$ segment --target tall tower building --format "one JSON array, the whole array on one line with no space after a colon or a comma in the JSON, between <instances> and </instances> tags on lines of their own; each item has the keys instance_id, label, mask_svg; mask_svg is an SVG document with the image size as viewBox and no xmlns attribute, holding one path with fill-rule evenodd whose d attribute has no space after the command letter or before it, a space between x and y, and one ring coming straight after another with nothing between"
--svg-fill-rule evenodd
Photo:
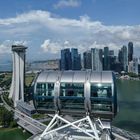
<instances>
[{"instance_id":1,"label":"tall tower building","mask_svg":"<svg viewBox=\"0 0 140 140\"><path fill-rule=\"evenodd\" d=\"M128 62L132 61L133 59L133 42L129 42L128 45Z\"/></svg>"},{"instance_id":2,"label":"tall tower building","mask_svg":"<svg viewBox=\"0 0 140 140\"><path fill-rule=\"evenodd\" d=\"M138 59L136 58L134 58L133 61L130 61L128 67L128 72L132 72L133 73L138 74Z\"/></svg>"},{"instance_id":3,"label":"tall tower building","mask_svg":"<svg viewBox=\"0 0 140 140\"><path fill-rule=\"evenodd\" d=\"M72 62L71 57L71 53L69 48L61 50L61 70L71 70L72 68Z\"/></svg>"},{"instance_id":4,"label":"tall tower building","mask_svg":"<svg viewBox=\"0 0 140 140\"><path fill-rule=\"evenodd\" d=\"M92 70L97 71L102 71L102 63L100 57L99 49L95 48L92 48L91 51L91 58L92 66Z\"/></svg>"},{"instance_id":5,"label":"tall tower building","mask_svg":"<svg viewBox=\"0 0 140 140\"><path fill-rule=\"evenodd\" d=\"M14 45L12 46L13 58L13 70L12 81L9 97L10 99L11 97L14 103L15 108L16 107L18 99L19 100L25 101L24 100L24 89L25 73L25 52L27 48L27 47L20 45Z\"/></svg>"},{"instance_id":6,"label":"tall tower building","mask_svg":"<svg viewBox=\"0 0 140 140\"><path fill-rule=\"evenodd\" d=\"M118 53L118 59L121 64L122 64L123 57L122 53L122 49L120 49Z\"/></svg>"},{"instance_id":7,"label":"tall tower building","mask_svg":"<svg viewBox=\"0 0 140 140\"><path fill-rule=\"evenodd\" d=\"M91 69L91 51L87 51L83 53L83 59L84 65L84 69Z\"/></svg>"},{"instance_id":8,"label":"tall tower building","mask_svg":"<svg viewBox=\"0 0 140 140\"><path fill-rule=\"evenodd\" d=\"M128 62L127 55L127 48L128 47L124 46L122 48L122 58L123 70L126 71L127 71Z\"/></svg>"},{"instance_id":9,"label":"tall tower building","mask_svg":"<svg viewBox=\"0 0 140 140\"><path fill-rule=\"evenodd\" d=\"M74 48L71 49L71 54L72 66L72 70L80 70L81 68L81 56L82 55L78 54L78 49Z\"/></svg>"},{"instance_id":10,"label":"tall tower building","mask_svg":"<svg viewBox=\"0 0 140 140\"><path fill-rule=\"evenodd\" d=\"M110 69L109 56L109 48L108 47L104 47L104 70L109 70Z\"/></svg>"}]
</instances>

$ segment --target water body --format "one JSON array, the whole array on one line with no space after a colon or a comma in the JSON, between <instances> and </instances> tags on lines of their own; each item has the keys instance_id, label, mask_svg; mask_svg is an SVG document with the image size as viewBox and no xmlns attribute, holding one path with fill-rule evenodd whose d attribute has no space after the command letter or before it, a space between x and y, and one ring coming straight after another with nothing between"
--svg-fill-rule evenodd
<instances>
[{"instance_id":1,"label":"water body","mask_svg":"<svg viewBox=\"0 0 140 140\"><path fill-rule=\"evenodd\" d=\"M122 80L117 80L117 84L118 100L119 110L118 114L114 120L112 124L118 127L122 128L126 130L132 131L140 134L140 81Z\"/></svg>"},{"instance_id":2,"label":"water body","mask_svg":"<svg viewBox=\"0 0 140 140\"><path fill-rule=\"evenodd\" d=\"M12 64L11 63L9 64L0 64L0 72L3 71L1 72L6 71L12 71Z\"/></svg>"}]
</instances>

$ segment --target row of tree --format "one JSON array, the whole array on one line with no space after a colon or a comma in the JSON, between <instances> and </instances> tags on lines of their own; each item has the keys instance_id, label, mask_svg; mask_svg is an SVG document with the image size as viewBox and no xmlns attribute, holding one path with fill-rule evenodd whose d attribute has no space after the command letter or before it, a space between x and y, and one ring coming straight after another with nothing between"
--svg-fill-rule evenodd
<instances>
[{"instance_id":1,"label":"row of tree","mask_svg":"<svg viewBox=\"0 0 140 140\"><path fill-rule=\"evenodd\" d=\"M15 127L16 126L16 122L14 120L13 116L13 112L7 110L3 107L1 105L0 110L0 125L3 127Z\"/></svg>"}]
</instances>

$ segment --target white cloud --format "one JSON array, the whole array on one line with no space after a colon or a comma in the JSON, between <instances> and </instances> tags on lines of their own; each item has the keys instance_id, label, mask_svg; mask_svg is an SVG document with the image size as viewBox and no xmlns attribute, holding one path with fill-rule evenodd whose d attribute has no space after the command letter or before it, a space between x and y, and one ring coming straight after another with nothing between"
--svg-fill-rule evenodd
<instances>
[{"instance_id":1,"label":"white cloud","mask_svg":"<svg viewBox=\"0 0 140 140\"><path fill-rule=\"evenodd\" d=\"M59 52L62 47L58 42L51 42L50 39L46 39L48 40L45 40L43 44L41 45L41 49L42 48L44 52L51 53L53 54L58 53L58 50Z\"/></svg>"},{"instance_id":2,"label":"white cloud","mask_svg":"<svg viewBox=\"0 0 140 140\"><path fill-rule=\"evenodd\" d=\"M16 40L18 41L14 40L16 41L6 40L0 44L0 54L8 54L12 52L11 50L11 46L14 45L27 45L27 41L20 41Z\"/></svg>"},{"instance_id":3,"label":"white cloud","mask_svg":"<svg viewBox=\"0 0 140 140\"><path fill-rule=\"evenodd\" d=\"M17 41L13 41L13 45L21 45L25 46L29 43L25 40L23 41L24 40L19 40Z\"/></svg>"},{"instance_id":4,"label":"white cloud","mask_svg":"<svg viewBox=\"0 0 140 140\"><path fill-rule=\"evenodd\" d=\"M45 40L41 47L42 48L44 52L55 54L60 51L61 48L70 47L75 47L79 48L79 52L80 51L86 50L92 46L92 47L96 47L103 48L104 46L108 46L112 49L116 49L122 47L122 45L127 45L128 41L133 41L135 47L140 47L140 37L139 39L140 33L140 25L127 26L122 26L116 25L108 26L99 21L94 21L92 20L86 15L79 17L79 19L71 19L55 16L51 13L47 11L44 11L38 10L36 11L32 11L18 15L16 17L4 19L0 19L0 36L5 37L4 41L5 40L6 40L8 36L9 38L13 37L14 39L12 40L23 40L23 37L33 42L38 39L43 40Z\"/></svg>"},{"instance_id":5,"label":"white cloud","mask_svg":"<svg viewBox=\"0 0 140 140\"><path fill-rule=\"evenodd\" d=\"M81 3L79 0L61 0L56 4L54 5L54 8L58 9L57 8L72 7L79 7Z\"/></svg>"},{"instance_id":6,"label":"white cloud","mask_svg":"<svg viewBox=\"0 0 140 140\"><path fill-rule=\"evenodd\" d=\"M1 44L0 45L0 54L5 54L10 53L11 49L11 47L9 43L9 40L6 41Z\"/></svg>"}]
</instances>

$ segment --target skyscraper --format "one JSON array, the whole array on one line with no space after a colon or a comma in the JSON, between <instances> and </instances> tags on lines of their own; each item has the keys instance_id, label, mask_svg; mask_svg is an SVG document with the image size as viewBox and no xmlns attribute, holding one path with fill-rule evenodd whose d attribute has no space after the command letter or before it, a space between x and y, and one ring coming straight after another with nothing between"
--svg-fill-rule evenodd
<instances>
[{"instance_id":1,"label":"skyscraper","mask_svg":"<svg viewBox=\"0 0 140 140\"><path fill-rule=\"evenodd\" d=\"M81 56L82 55L78 54L78 49L74 48L71 49L71 52L69 48L68 48L66 49L61 50L61 70L80 70L81 68Z\"/></svg>"},{"instance_id":2,"label":"skyscraper","mask_svg":"<svg viewBox=\"0 0 140 140\"><path fill-rule=\"evenodd\" d=\"M69 48L61 50L61 70L71 70L72 68L72 62L71 57L71 53Z\"/></svg>"},{"instance_id":3,"label":"skyscraper","mask_svg":"<svg viewBox=\"0 0 140 140\"><path fill-rule=\"evenodd\" d=\"M108 47L104 47L104 70L109 70L110 69L109 56L109 48Z\"/></svg>"},{"instance_id":4,"label":"skyscraper","mask_svg":"<svg viewBox=\"0 0 140 140\"><path fill-rule=\"evenodd\" d=\"M109 56L114 56L114 50L109 50Z\"/></svg>"},{"instance_id":5,"label":"skyscraper","mask_svg":"<svg viewBox=\"0 0 140 140\"><path fill-rule=\"evenodd\" d=\"M84 64L83 65L84 69L91 69L91 51L87 51L83 53L83 60Z\"/></svg>"},{"instance_id":6,"label":"skyscraper","mask_svg":"<svg viewBox=\"0 0 140 140\"><path fill-rule=\"evenodd\" d=\"M81 68L81 56L82 55L78 54L78 49L74 48L71 49L71 54L72 66L72 70L80 70Z\"/></svg>"},{"instance_id":7,"label":"skyscraper","mask_svg":"<svg viewBox=\"0 0 140 140\"><path fill-rule=\"evenodd\" d=\"M128 67L128 72L129 72L133 73L138 74L138 59L136 58L134 58L133 61L130 61Z\"/></svg>"},{"instance_id":8,"label":"skyscraper","mask_svg":"<svg viewBox=\"0 0 140 140\"><path fill-rule=\"evenodd\" d=\"M123 46L121 50L122 50L122 58L123 70L127 72L128 61L127 56L127 47L125 46Z\"/></svg>"},{"instance_id":9,"label":"skyscraper","mask_svg":"<svg viewBox=\"0 0 140 140\"><path fill-rule=\"evenodd\" d=\"M119 62L122 64L123 62L122 63L123 57L122 50L123 49L119 50L118 57Z\"/></svg>"},{"instance_id":10,"label":"skyscraper","mask_svg":"<svg viewBox=\"0 0 140 140\"><path fill-rule=\"evenodd\" d=\"M133 59L133 42L129 42L128 45L128 62L132 61Z\"/></svg>"},{"instance_id":11,"label":"skyscraper","mask_svg":"<svg viewBox=\"0 0 140 140\"><path fill-rule=\"evenodd\" d=\"M99 49L99 57L102 64L102 68L103 66L103 50L101 49Z\"/></svg>"},{"instance_id":12,"label":"skyscraper","mask_svg":"<svg viewBox=\"0 0 140 140\"><path fill-rule=\"evenodd\" d=\"M102 64L101 60L100 56L101 58L99 51L100 50L96 48L92 48L91 51L91 58L92 66L92 70L97 71L102 71Z\"/></svg>"}]
</instances>

